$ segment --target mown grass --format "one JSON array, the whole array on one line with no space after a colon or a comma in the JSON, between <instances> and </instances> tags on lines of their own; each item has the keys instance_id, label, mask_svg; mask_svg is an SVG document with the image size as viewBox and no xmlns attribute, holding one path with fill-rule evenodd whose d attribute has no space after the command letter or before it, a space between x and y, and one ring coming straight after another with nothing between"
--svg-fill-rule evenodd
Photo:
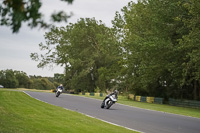
<instances>
[{"instance_id":1,"label":"mown grass","mask_svg":"<svg viewBox=\"0 0 200 133\"><path fill-rule=\"evenodd\" d=\"M20 88L1 88L1 90L5 90L16 91L29 91L42 92L51 92L51 90L44 90L34 89Z\"/></svg>"},{"instance_id":2,"label":"mown grass","mask_svg":"<svg viewBox=\"0 0 200 133\"><path fill-rule=\"evenodd\" d=\"M62 133L62 132L69 133L94 133L92 132L99 133L105 132L114 133L124 133L135 132L130 130L117 126L112 125L93 118L91 118L79 113L67 110L63 108L52 105L42 102L30 97L24 93L19 91L0 90L0 133L37 133L55 133L57 132Z\"/></svg>"},{"instance_id":3,"label":"mown grass","mask_svg":"<svg viewBox=\"0 0 200 133\"><path fill-rule=\"evenodd\" d=\"M200 118L200 109L195 108L181 107L172 106L164 104L144 103L146 102L138 102L128 99L128 97L126 96L119 96L118 99L117 103L123 104L131 106L140 108L153 110L158 111L166 112L169 113L182 115L194 117ZM89 96L81 95L79 96L91 97L89 98L94 98L102 100L104 99L104 97L94 96Z\"/></svg>"}]
</instances>

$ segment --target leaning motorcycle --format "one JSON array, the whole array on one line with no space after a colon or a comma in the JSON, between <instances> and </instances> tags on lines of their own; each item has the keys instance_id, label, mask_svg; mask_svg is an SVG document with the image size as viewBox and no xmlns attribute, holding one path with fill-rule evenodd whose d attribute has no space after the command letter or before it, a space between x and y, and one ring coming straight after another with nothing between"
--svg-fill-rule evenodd
<instances>
[{"instance_id":1,"label":"leaning motorcycle","mask_svg":"<svg viewBox=\"0 0 200 133\"><path fill-rule=\"evenodd\" d=\"M101 107L102 108L104 108L109 109L116 101L117 103L117 98L114 98L113 95L111 95L107 96L107 98L102 102Z\"/></svg>"},{"instance_id":2,"label":"leaning motorcycle","mask_svg":"<svg viewBox=\"0 0 200 133\"><path fill-rule=\"evenodd\" d=\"M62 93L62 89L58 88L56 93L56 97L60 97L58 96Z\"/></svg>"}]
</instances>

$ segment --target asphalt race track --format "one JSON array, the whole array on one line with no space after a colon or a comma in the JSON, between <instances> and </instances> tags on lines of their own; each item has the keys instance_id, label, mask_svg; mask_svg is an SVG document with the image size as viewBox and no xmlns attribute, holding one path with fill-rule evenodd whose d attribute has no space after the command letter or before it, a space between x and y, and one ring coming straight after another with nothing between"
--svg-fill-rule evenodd
<instances>
[{"instance_id":1,"label":"asphalt race track","mask_svg":"<svg viewBox=\"0 0 200 133\"><path fill-rule=\"evenodd\" d=\"M100 106L102 101L90 98L79 96L70 95L66 94L62 94L57 98L54 93L34 92L26 91L24 92L32 97L45 102L51 104L88 115L96 118L128 128L139 131L147 133L200 133L200 120L199 118L195 118L177 115L161 112L142 109L128 106L119 104L114 104L109 110L105 109L101 109Z\"/></svg>"}]
</instances>

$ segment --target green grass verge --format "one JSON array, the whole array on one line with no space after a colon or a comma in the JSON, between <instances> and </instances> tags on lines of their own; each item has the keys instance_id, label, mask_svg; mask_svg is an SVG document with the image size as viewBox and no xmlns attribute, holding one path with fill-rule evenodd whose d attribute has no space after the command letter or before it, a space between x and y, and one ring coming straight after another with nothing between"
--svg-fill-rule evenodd
<instances>
[{"instance_id":1,"label":"green grass verge","mask_svg":"<svg viewBox=\"0 0 200 133\"><path fill-rule=\"evenodd\" d=\"M30 97L24 93L19 91L0 90L0 133L26 133L30 132L30 133L34 132L41 133L39 132L46 133L64 132L67 133L94 133L92 132L99 133L105 132L114 133L124 133L135 132L130 130L117 126L109 124L93 118L88 117L82 114L72 111L67 110L63 108L52 105L42 102Z\"/></svg>"},{"instance_id":2,"label":"green grass verge","mask_svg":"<svg viewBox=\"0 0 200 133\"><path fill-rule=\"evenodd\" d=\"M51 90L45 90L33 89L19 88L1 88L0 90L4 90L17 91L28 91L41 92L51 92Z\"/></svg>"},{"instance_id":3,"label":"green grass verge","mask_svg":"<svg viewBox=\"0 0 200 133\"><path fill-rule=\"evenodd\" d=\"M136 107L158 111L162 111L164 112L176 114L188 116L200 118L200 109L194 108L180 107L172 106L164 104L144 103L146 102L138 102L128 99L128 97L126 96L119 96L118 99L117 103L123 104ZM89 96L81 95L79 96L91 97L89 98L94 98L102 100L104 99L104 97L94 96Z\"/></svg>"}]
</instances>

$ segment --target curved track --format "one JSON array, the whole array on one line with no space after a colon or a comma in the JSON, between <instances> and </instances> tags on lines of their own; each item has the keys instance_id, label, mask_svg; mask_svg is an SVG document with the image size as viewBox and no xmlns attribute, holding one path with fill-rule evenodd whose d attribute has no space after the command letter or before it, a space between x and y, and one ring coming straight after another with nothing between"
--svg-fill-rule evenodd
<instances>
[{"instance_id":1,"label":"curved track","mask_svg":"<svg viewBox=\"0 0 200 133\"><path fill-rule=\"evenodd\" d=\"M128 106L124 105L118 104L113 105L109 110L105 109L101 109L100 106L102 101L90 98L65 94L61 94L57 99L55 96L56 95L52 93L34 92L27 91L24 93L26 93L32 97L45 102L51 104L82 113L99 119L119 125L135 130L148 133L199 133L200 131L200 120L199 118L195 118L184 116L155 111L147 110Z\"/></svg>"}]
</instances>

